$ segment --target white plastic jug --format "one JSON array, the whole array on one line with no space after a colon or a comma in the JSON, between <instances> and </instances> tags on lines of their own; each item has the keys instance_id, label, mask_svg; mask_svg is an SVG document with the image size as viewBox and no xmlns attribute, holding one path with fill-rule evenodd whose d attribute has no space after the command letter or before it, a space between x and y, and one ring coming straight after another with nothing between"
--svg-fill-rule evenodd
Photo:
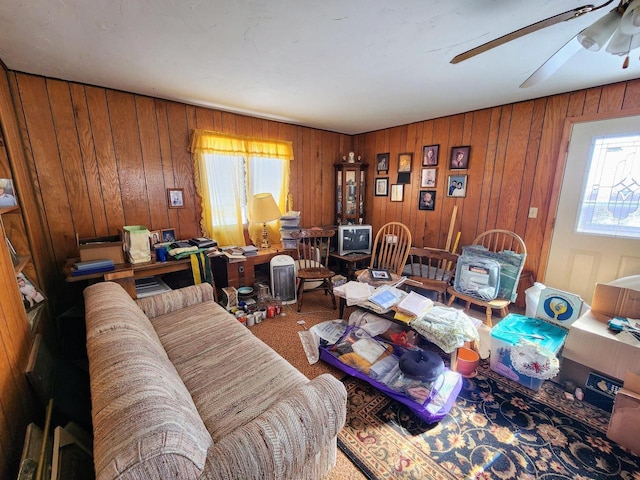
<instances>
[{"instance_id":1,"label":"white plastic jug","mask_svg":"<svg viewBox=\"0 0 640 480\"><path fill-rule=\"evenodd\" d=\"M533 286L525 290L525 297L526 311L525 313L527 317L535 318L540 297L541 293L546 287L545 285L539 282L534 282Z\"/></svg>"}]
</instances>

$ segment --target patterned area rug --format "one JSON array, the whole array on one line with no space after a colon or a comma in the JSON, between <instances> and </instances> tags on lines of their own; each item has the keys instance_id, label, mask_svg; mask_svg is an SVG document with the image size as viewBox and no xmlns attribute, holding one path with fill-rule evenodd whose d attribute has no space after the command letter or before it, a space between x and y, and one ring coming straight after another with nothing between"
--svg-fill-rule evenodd
<instances>
[{"instance_id":1,"label":"patterned area rug","mask_svg":"<svg viewBox=\"0 0 640 480\"><path fill-rule=\"evenodd\" d=\"M474 379L464 379L463 388L449 415L439 423L428 425L411 413L409 409L385 396L363 381L350 377L344 380L348 393L347 424L339 435L339 446L369 479L539 479L552 480L615 479L640 480L640 459L606 438L609 414L584 402L566 400L561 389L552 382L546 381L538 392L534 392L491 371L488 364L482 364Z\"/></svg>"}]
</instances>

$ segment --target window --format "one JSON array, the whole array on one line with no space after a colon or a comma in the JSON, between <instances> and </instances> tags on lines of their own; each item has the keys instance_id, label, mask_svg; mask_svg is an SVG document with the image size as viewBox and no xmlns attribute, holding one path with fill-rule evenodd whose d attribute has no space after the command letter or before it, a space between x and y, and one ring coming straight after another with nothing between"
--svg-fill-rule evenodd
<instances>
[{"instance_id":1,"label":"window","mask_svg":"<svg viewBox=\"0 0 640 480\"><path fill-rule=\"evenodd\" d=\"M576 230L579 233L631 238L640 238L640 134L619 136L603 136L594 138L592 142L586 181L582 192L577 221Z\"/></svg>"},{"instance_id":2,"label":"window","mask_svg":"<svg viewBox=\"0 0 640 480\"><path fill-rule=\"evenodd\" d=\"M191 151L194 155L194 178L197 192L201 202L202 212L201 224L204 235L213 237L220 245L245 245L243 226L249 224L249 233L254 243L259 240L262 226L251 224L251 200L256 193L271 193L283 214L288 208L287 202L289 182L289 161L293 159L291 142L264 140L233 136L210 131L196 130L192 133L191 144ZM272 222L267 225L270 241L277 244L280 240L278 222Z\"/></svg>"}]
</instances>

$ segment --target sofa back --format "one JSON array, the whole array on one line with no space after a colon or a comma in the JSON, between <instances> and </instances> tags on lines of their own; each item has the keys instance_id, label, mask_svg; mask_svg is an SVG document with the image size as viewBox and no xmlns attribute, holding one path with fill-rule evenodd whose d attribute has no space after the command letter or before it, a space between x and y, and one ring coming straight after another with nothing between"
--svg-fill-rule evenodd
<instances>
[{"instance_id":1,"label":"sofa back","mask_svg":"<svg viewBox=\"0 0 640 480\"><path fill-rule=\"evenodd\" d=\"M110 282L101 282L84 290L87 334L87 349L90 373L94 438L94 460L97 479L198 478L204 466L207 451L213 442L203 423L190 395L168 357L152 325L147 317L120 285Z\"/></svg>"}]
</instances>

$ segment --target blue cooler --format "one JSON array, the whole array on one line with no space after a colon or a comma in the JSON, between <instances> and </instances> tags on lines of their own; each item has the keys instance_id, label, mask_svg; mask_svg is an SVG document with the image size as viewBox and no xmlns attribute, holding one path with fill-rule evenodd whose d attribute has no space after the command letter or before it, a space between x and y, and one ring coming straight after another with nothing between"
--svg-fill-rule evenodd
<instances>
[{"instance_id":1,"label":"blue cooler","mask_svg":"<svg viewBox=\"0 0 640 480\"><path fill-rule=\"evenodd\" d=\"M494 327L491 332L491 348L490 365L492 370L533 390L538 390L545 379L553 378L558 372L559 364L557 354L563 345L568 333L567 329L547 321L516 314L509 314Z\"/></svg>"}]
</instances>

